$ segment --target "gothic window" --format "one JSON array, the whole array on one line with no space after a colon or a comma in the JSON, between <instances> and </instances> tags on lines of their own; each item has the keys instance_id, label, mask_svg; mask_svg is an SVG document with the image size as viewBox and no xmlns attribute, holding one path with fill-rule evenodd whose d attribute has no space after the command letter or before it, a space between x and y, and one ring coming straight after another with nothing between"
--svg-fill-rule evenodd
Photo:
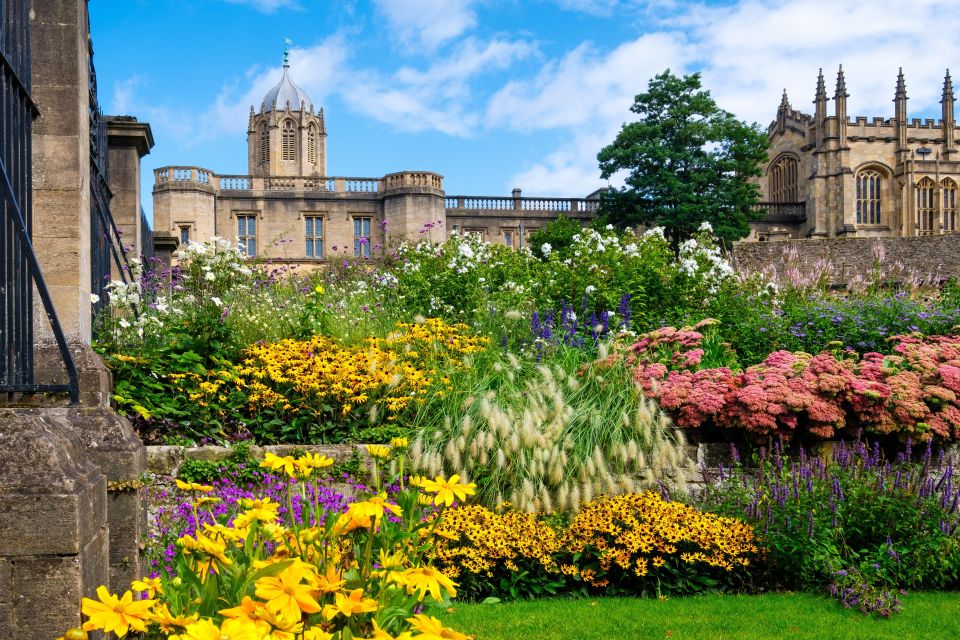
<instances>
[{"instance_id":1,"label":"gothic window","mask_svg":"<svg viewBox=\"0 0 960 640\"><path fill-rule=\"evenodd\" d=\"M928 235L938 233L934 200L936 185L929 177L925 177L917 184L916 193L917 231L919 235Z\"/></svg>"},{"instance_id":2,"label":"gothic window","mask_svg":"<svg viewBox=\"0 0 960 640\"><path fill-rule=\"evenodd\" d=\"M180 226L179 230L180 234L180 244L185 245L190 244L190 226Z\"/></svg>"},{"instance_id":3,"label":"gothic window","mask_svg":"<svg viewBox=\"0 0 960 640\"><path fill-rule=\"evenodd\" d=\"M316 163L316 128L312 123L308 130L308 163Z\"/></svg>"},{"instance_id":4,"label":"gothic window","mask_svg":"<svg viewBox=\"0 0 960 640\"><path fill-rule=\"evenodd\" d=\"M781 156L770 168L768 172L769 180L769 196L771 202L786 203L799 202L798 175L798 160L790 156Z\"/></svg>"},{"instance_id":5,"label":"gothic window","mask_svg":"<svg viewBox=\"0 0 960 640\"><path fill-rule=\"evenodd\" d=\"M259 162L262 164L266 164L269 160L269 131L266 123L261 123L259 130Z\"/></svg>"},{"instance_id":6,"label":"gothic window","mask_svg":"<svg viewBox=\"0 0 960 640\"><path fill-rule=\"evenodd\" d=\"M957 225L957 183L950 179L945 179L942 183L942 197L943 233L954 233L958 232Z\"/></svg>"},{"instance_id":7,"label":"gothic window","mask_svg":"<svg viewBox=\"0 0 960 640\"><path fill-rule=\"evenodd\" d=\"M295 150L296 146L296 142L295 138L296 134L295 125L292 120L286 120L283 125L282 134L282 160L287 161L291 161L296 159Z\"/></svg>"},{"instance_id":8,"label":"gothic window","mask_svg":"<svg viewBox=\"0 0 960 640\"><path fill-rule=\"evenodd\" d=\"M305 216L305 223L306 258L324 258L323 239L323 225L324 219L320 216Z\"/></svg>"},{"instance_id":9,"label":"gothic window","mask_svg":"<svg viewBox=\"0 0 960 640\"><path fill-rule=\"evenodd\" d=\"M876 225L881 224L882 216L882 175L874 169L868 169L859 172L856 177L856 218L857 224L868 225Z\"/></svg>"}]
</instances>

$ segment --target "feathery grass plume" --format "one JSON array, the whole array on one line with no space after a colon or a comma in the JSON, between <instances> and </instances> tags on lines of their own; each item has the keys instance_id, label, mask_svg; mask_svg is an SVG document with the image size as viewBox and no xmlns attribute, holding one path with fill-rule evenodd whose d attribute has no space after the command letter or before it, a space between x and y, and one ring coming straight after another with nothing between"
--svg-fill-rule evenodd
<instances>
[{"instance_id":1,"label":"feathery grass plume","mask_svg":"<svg viewBox=\"0 0 960 640\"><path fill-rule=\"evenodd\" d=\"M475 353L475 367L450 371L451 389L445 397L431 397L417 415L422 427L423 450L412 461L415 469L436 461L445 475L473 469L479 485L477 499L493 507L498 496L510 496L516 508L530 510L546 508L574 510L598 493L622 493L626 487L653 488L659 480L675 485L671 478L678 477L675 467L688 465L682 447L682 437L653 402L645 399L626 366L617 361L593 361L581 350L561 345L545 354L543 362L491 350ZM450 450L460 452L456 461ZM516 373L515 379L503 374Z\"/></svg>"}]
</instances>

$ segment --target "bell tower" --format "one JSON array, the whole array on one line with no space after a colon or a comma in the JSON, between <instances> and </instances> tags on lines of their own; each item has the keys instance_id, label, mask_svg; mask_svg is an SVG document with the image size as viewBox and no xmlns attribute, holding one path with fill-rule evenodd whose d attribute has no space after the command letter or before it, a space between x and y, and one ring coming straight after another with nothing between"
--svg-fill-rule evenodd
<instances>
[{"instance_id":1,"label":"bell tower","mask_svg":"<svg viewBox=\"0 0 960 640\"><path fill-rule=\"evenodd\" d=\"M310 97L290 78L289 51L290 40L287 40L284 52L283 74L281 80L267 92L257 112L251 105L248 130L248 174L255 176L326 176L326 134L323 109L316 111Z\"/></svg>"}]
</instances>

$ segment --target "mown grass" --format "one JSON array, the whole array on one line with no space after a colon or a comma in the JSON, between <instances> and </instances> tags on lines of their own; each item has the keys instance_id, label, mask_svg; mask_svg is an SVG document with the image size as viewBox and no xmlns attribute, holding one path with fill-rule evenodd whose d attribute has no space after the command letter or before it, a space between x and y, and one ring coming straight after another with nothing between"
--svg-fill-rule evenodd
<instances>
[{"instance_id":1,"label":"mown grass","mask_svg":"<svg viewBox=\"0 0 960 640\"><path fill-rule=\"evenodd\" d=\"M903 612L889 619L869 618L857 612L844 609L833 600L809 594L778 594L758 596L727 596L717 595L670 599L666 601L622 598L556 599L485 605L455 604L451 613L442 614L444 624L481 640L571 640L605 640L670 638L674 640L698 640L811 639L922 640L960 637L960 592L912 593L903 598Z\"/></svg>"}]
</instances>

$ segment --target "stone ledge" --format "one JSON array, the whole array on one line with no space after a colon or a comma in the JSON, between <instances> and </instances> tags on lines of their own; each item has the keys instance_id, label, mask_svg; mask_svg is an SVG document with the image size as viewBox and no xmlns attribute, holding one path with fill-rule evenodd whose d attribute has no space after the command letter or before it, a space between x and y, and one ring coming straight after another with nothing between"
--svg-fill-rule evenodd
<instances>
[{"instance_id":1,"label":"stone ledge","mask_svg":"<svg viewBox=\"0 0 960 640\"><path fill-rule=\"evenodd\" d=\"M234 451L231 447L214 446L184 447L180 446L146 446L147 470L150 474L176 476L183 462L188 460L199 461L220 462L228 460ZM358 451L364 458L368 458L364 444L341 444L337 445L281 445L251 446L249 451L252 458L259 460L268 452L281 456L289 455L296 451L328 456L338 463L349 460L354 451Z\"/></svg>"}]
</instances>

